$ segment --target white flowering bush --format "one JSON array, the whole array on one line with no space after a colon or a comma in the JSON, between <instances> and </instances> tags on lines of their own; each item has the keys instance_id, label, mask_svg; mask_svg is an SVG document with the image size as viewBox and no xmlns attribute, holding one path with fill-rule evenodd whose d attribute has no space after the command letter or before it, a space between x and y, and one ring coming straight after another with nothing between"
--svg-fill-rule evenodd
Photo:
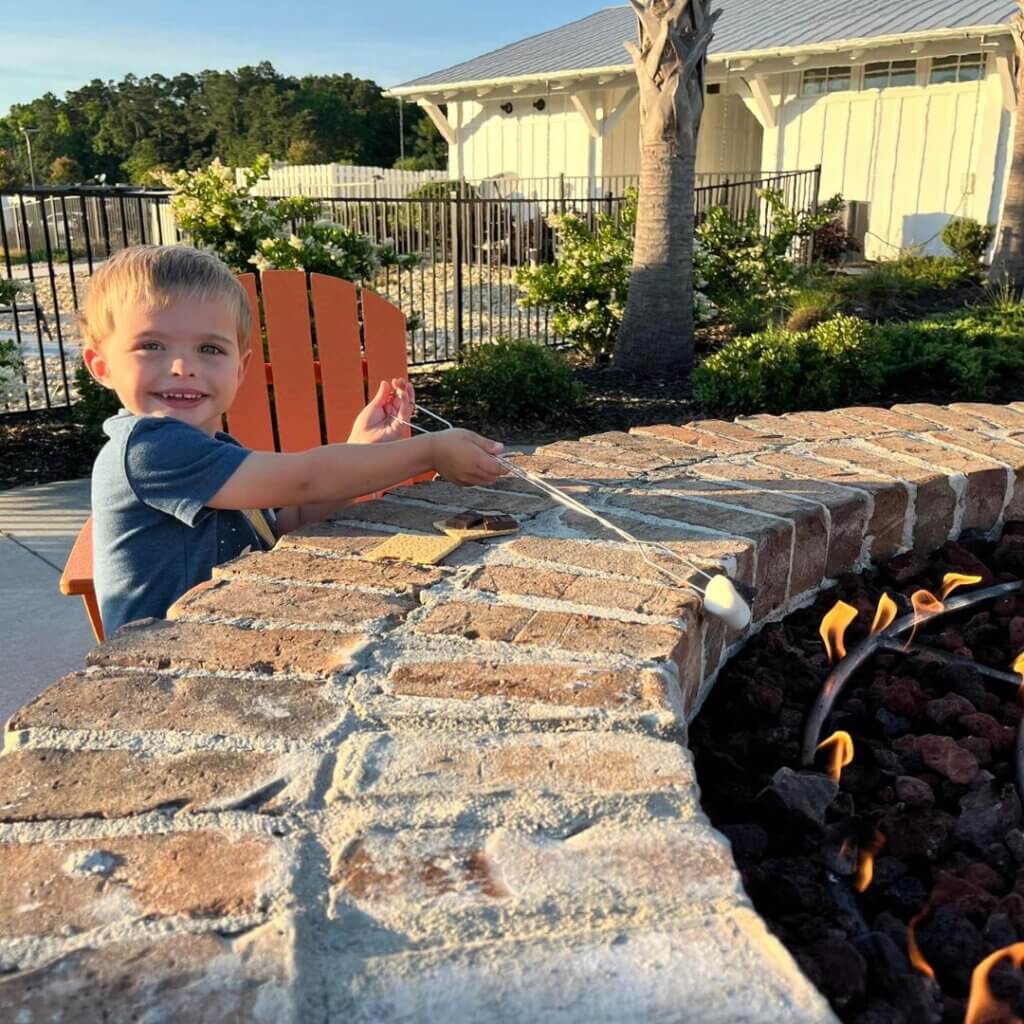
<instances>
[{"instance_id":1,"label":"white flowering bush","mask_svg":"<svg viewBox=\"0 0 1024 1024\"><path fill-rule=\"evenodd\" d=\"M365 237L322 218L321 203L309 197L270 198L250 195L251 187L269 171L270 159L265 154L243 173L243 184L236 183L234 172L216 160L203 169L163 175L163 184L174 192L170 203L178 224L194 245L211 250L236 272L272 269L298 269L354 280L373 280L383 266L411 267L418 259L414 256L399 256L392 246L377 246Z\"/></svg>"},{"instance_id":2,"label":"white flowering bush","mask_svg":"<svg viewBox=\"0 0 1024 1024\"><path fill-rule=\"evenodd\" d=\"M550 217L548 222L556 234L557 256L555 262L519 268L514 279L521 292L519 303L523 308L544 307L550 310L553 330L598 363L611 353L624 314L632 264L633 248L632 232L636 217L636 191L632 190L618 220L609 214L599 214L595 230L573 213Z\"/></svg>"}]
</instances>

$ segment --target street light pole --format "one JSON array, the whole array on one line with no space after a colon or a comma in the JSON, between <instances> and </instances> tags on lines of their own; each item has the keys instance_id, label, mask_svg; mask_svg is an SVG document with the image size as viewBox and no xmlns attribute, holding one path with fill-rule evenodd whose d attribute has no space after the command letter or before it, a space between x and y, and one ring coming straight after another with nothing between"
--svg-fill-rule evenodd
<instances>
[{"instance_id":1,"label":"street light pole","mask_svg":"<svg viewBox=\"0 0 1024 1024\"><path fill-rule=\"evenodd\" d=\"M38 128L31 129L23 127L21 129L26 141L29 166L31 187L34 191L36 188L36 184L31 143L30 132L39 132Z\"/></svg>"}]
</instances>

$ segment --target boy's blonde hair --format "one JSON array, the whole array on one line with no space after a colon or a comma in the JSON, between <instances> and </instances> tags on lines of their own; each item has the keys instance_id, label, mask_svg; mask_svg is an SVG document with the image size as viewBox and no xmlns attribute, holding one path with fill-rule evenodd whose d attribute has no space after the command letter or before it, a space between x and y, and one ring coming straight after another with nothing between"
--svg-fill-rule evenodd
<instances>
[{"instance_id":1,"label":"boy's blonde hair","mask_svg":"<svg viewBox=\"0 0 1024 1024\"><path fill-rule=\"evenodd\" d=\"M101 349L103 340L114 331L117 310L129 304L141 304L148 308L162 308L173 298L188 297L202 301L214 298L224 298L235 311L239 353L244 354L250 347L251 310L245 290L229 269L215 256L187 246L165 246L141 245L123 249L101 266L92 277L83 311L79 317L86 344Z\"/></svg>"}]
</instances>

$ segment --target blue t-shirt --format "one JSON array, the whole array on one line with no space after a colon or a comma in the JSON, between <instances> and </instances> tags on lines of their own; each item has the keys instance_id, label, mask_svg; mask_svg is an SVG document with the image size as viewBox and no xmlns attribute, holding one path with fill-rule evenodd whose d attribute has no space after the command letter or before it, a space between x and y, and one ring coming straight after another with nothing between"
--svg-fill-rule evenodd
<instances>
[{"instance_id":1,"label":"blue t-shirt","mask_svg":"<svg viewBox=\"0 0 1024 1024\"><path fill-rule=\"evenodd\" d=\"M213 567L250 550L261 551L267 547L242 511L209 509L205 504L217 493L251 452L222 431L211 437L195 427L170 417L139 417L124 409L102 427L110 439L97 456L92 477L93 577L105 632L108 637L123 623L147 617L164 617L168 608L189 589L211 578ZM277 525L272 513L264 512L273 531Z\"/></svg>"}]
</instances>

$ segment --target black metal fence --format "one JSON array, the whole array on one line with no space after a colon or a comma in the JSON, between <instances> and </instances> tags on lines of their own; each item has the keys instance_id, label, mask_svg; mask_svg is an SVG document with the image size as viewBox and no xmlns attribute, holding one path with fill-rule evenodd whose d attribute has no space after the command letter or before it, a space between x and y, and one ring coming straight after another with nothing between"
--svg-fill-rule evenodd
<instances>
[{"instance_id":1,"label":"black metal fence","mask_svg":"<svg viewBox=\"0 0 1024 1024\"><path fill-rule=\"evenodd\" d=\"M420 259L410 268L385 267L371 286L404 310L410 319L409 365L426 366L454 361L468 348L500 336L530 337L546 344L558 344L543 309L520 309L514 273L522 265L554 259L556 242L548 220L552 214L573 212L593 225L602 212L618 218L626 198L621 194L581 197L576 188L558 188L550 199L511 193L492 199L471 186L437 198L401 199L333 198L320 200L326 218ZM25 190L0 194L0 275L23 284L14 304L0 305L0 414L73 404L73 374L79 362L77 316L86 280L111 254L133 244L180 242L166 191L110 187ZM725 175L703 180L694 195L698 222L712 206L723 205L738 215L768 216L758 194L767 188L780 190L790 208L805 209L816 204L821 171L802 171L751 177ZM15 352L17 367L4 373L4 347Z\"/></svg>"}]
</instances>

